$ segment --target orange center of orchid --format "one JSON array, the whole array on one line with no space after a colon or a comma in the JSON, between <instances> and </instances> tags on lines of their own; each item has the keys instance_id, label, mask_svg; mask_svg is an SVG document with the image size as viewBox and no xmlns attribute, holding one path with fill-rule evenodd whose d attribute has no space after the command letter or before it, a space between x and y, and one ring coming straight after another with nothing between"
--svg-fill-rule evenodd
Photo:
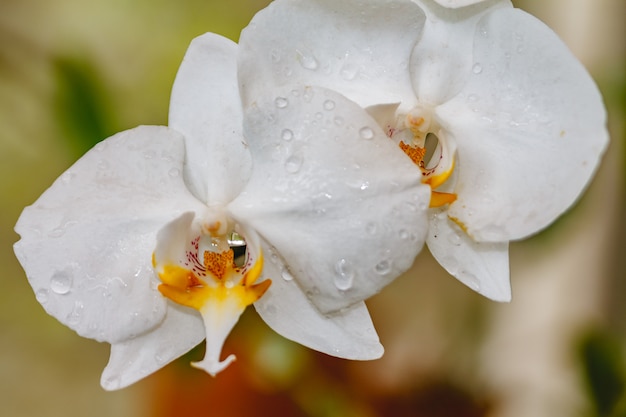
<instances>
[{"instance_id":1,"label":"orange center of orchid","mask_svg":"<svg viewBox=\"0 0 626 417\"><path fill-rule=\"evenodd\" d=\"M233 250L224 235L213 235L214 230L208 227L208 235L204 233L188 241L183 255L173 262L169 261L163 262L153 254L153 265L162 283L157 287L161 294L175 303L197 310L203 319L206 335L206 351L204 359L191 365L203 369L213 376L225 369L235 358L232 354L221 362L220 355L224 341L247 306L258 300L267 291L272 281L268 279L257 283L263 268L263 256L260 247L254 259L247 257L242 266L237 264Z\"/></svg>"}]
</instances>

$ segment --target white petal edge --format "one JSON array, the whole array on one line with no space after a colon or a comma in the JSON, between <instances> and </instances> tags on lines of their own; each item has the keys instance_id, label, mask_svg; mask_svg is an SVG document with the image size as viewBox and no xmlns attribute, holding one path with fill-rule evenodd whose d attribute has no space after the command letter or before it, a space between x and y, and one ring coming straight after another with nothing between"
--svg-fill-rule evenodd
<instances>
[{"instance_id":1,"label":"white petal edge","mask_svg":"<svg viewBox=\"0 0 626 417\"><path fill-rule=\"evenodd\" d=\"M485 16L478 26L475 41L474 70L462 92L452 100L436 109L442 127L455 137L458 147L459 172L456 190L459 199L450 207L449 214L465 225L470 236L477 241L497 242L524 238L544 228L575 202L590 180L608 143L606 112L597 88L584 68L550 29L533 17L517 9L499 9Z\"/></svg>"},{"instance_id":2,"label":"white petal edge","mask_svg":"<svg viewBox=\"0 0 626 417\"><path fill-rule=\"evenodd\" d=\"M411 106L414 102L408 69L410 53L420 34L424 20L424 15L420 8L408 0L396 0L384 2L370 2L365 5L355 0L319 0L315 1L277 0L253 17L251 24L242 33L240 40L239 79L244 107L250 104L273 87L281 87L289 84L314 85L336 90L364 107L378 103L401 102Z\"/></svg>"},{"instance_id":3,"label":"white petal edge","mask_svg":"<svg viewBox=\"0 0 626 417\"><path fill-rule=\"evenodd\" d=\"M101 377L101 386L107 390L115 390L124 388L157 371L175 359L186 353L201 342L205 337L205 331L202 320L197 312L192 309L176 305L170 302L167 311L166 317L160 325L149 332L128 340L112 345L109 361Z\"/></svg>"},{"instance_id":4,"label":"white petal edge","mask_svg":"<svg viewBox=\"0 0 626 417\"><path fill-rule=\"evenodd\" d=\"M237 44L228 39L212 33L208 33L194 39L188 49L176 77L172 91L169 116L169 126L181 132L185 137L187 153L184 174L190 189L201 201L216 204L226 204L237 195L249 177L251 160L242 132L242 111L237 82Z\"/></svg>"},{"instance_id":5,"label":"white petal edge","mask_svg":"<svg viewBox=\"0 0 626 417\"><path fill-rule=\"evenodd\" d=\"M370 318L367 308L363 302L358 303L350 308L332 315L324 315L312 304L297 283L284 273L289 269L283 260L270 245L264 245L267 256L264 268L263 277L272 279L272 283L263 297L254 303L255 308L264 321L277 333L288 339L320 352L337 357L356 360L370 360L380 358L384 352Z\"/></svg>"},{"instance_id":6,"label":"white petal edge","mask_svg":"<svg viewBox=\"0 0 626 417\"><path fill-rule=\"evenodd\" d=\"M22 236L13 248L39 301L48 313L84 337L115 343L130 339L159 325L166 314L166 301L156 289L158 282L151 265L151 258L156 242L157 231L184 209L192 209L200 203L187 192L181 174L184 155L184 143L179 133L165 127L143 126L116 135L96 145L55 181L32 206L25 208L14 229Z\"/></svg>"},{"instance_id":7,"label":"white petal edge","mask_svg":"<svg viewBox=\"0 0 626 417\"><path fill-rule=\"evenodd\" d=\"M409 268L423 244L427 230L427 210L431 188L421 183L421 174L407 157L382 131L365 110L335 92L319 88L288 87L286 91L264 98L246 112L244 128L254 160L253 174L243 193L227 207L233 216L248 223L286 259L296 280L323 314L337 311L368 298Z\"/></svg>"},{"instance_id":8,"label":"white petal edge","mask_svg":"<svg viewBox=\"0 0 626 417\"><path fill-rule=\"evenodd\" d=\"M488 243L481 243L475 242L455 224L448 218L444 209L432 209L427 245L431 253L444 269L465 285L484 296L495 301L506 302L511 300L508 242Z\"/></svg>"}]
</instances>

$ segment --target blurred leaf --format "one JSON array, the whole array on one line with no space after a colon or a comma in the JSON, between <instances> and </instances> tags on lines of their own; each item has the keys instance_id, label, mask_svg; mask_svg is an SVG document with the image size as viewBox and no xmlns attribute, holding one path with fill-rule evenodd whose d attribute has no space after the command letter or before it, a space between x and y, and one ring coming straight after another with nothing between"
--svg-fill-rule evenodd
<instances>
[{"instance_id":1,"label":"blurred leaf","mask_svg":"<svg viewBox=\"0 0 626 417\"><path fill-rule=\"evenodd\" d=\"M107 102L97 71L88 64L71 58L57 58L54 63L57 80L57 88L54 105L56 116L69 146L76 155L80 156L97 143L114 133L110 119Z\"/></svg>"},{"instance_id":2,"label":"blurred leaf","mask_svg":"<svg viewBox=\"0 0 626 417\"><path fill-rule=\"evenodd\" d=\"M582 364L583 375L591 398L599 417L618 415L613 413L620 399L624 395L625 381L623 356L619 342L609 334L598 331L592 331L585 336L581 342L579 349L579 353Z\"/></svg>"}]
</instances>

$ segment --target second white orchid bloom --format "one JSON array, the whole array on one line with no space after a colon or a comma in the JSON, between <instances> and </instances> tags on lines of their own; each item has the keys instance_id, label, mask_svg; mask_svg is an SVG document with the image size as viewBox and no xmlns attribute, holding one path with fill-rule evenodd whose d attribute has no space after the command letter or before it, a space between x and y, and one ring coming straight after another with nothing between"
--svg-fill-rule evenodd
<instances>
[{"instance_id":1,"label":"second white orchid bloom","mask_svg":"<svg viewBox=\"0 0 626 417\"><path fill-rule=\"evenodd\" d=\"M34 204L24 210L15 228L22 238L14 247L37 297L45 310L81 335L112 344L111 357L101 379L106 390L124 387L151 373L188 351L206 337L206 357L194 365L214 374L224 369L235 357L220 358L223 342L247 305L253 304L268 325L285 337L334 356L355 359L374 359L383 352L363 301L409 267L425 238L429 191L417 175L403 175L412 166L365 111L339 94L322 88L295 86L257 90L254 101L241 105L238 84L247 85L255 76L237 78L238 45L216 35L208 34L193 41L179 71L172 94L169 127L141 127L117 134L96 146L64 173Z\"/></svg>"},{"instance_id":2,"label":"second white orchid bloom","mask_svg":"<svg viewBox=\"0 0 626 417\"><path fill-rule=\"evenodd\" d=\"M314 0L310 1L278 0L256 16L241 37L243 71L252 73L269 85L283 85L296 82L325 87L341 93L368 109L387 133L417 165L432 193L428 246L433 255L448 272L473 289L495 300L510 300L508 241L525 238L546 227L576 200L592 176L607 145L606 114L600 94L588 73L550 29L507 1L398 0L381 2ZM272 53L265 53L257 47L262 44L273 44Z\"/></svg>"}]
</instances>

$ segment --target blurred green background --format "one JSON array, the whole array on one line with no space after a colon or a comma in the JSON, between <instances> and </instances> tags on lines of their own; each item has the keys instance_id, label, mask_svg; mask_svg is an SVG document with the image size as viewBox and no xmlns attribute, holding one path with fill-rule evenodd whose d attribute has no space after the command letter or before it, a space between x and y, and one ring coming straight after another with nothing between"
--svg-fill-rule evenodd
<instances>
[{"instance_id":1,"label":"blurred green background","mask_svg":"<svg viewBox=\"0 0 626 417\"><path fill-rule=\"evenodd\" d=\"M247 312L225 348L238 354L238 361L215 381L187 365L202 353L195 351L154 375L120 392L107 393L99 387L99 376L108 359L108 345L81 338L45 314L35 298L10 246L18 239L12 228L22 208L35 200L88 147L116 132L142 124L166 124L170 89L178 67L191 38L211 30L237 41L240 31L267 0L200 1L128 0L0 0L0 266L0 415L15 417L141 416L152 417L243 416L496 416L501 417L626 416L624 352L626 345L626 223L624 208L624 132L626 61L626 3L622 0L551 0L514 2L551 25L589 69L603 91L609 112L612 144L595 181L579 205L546 232L511 247L513 303L497 304L481 298L445 274L425 251L417 260L413 269L368 303L387 354L379 361L359 363L325 357L286 341L272 333L252 311Z\"/></svg>"}]
</instances>

